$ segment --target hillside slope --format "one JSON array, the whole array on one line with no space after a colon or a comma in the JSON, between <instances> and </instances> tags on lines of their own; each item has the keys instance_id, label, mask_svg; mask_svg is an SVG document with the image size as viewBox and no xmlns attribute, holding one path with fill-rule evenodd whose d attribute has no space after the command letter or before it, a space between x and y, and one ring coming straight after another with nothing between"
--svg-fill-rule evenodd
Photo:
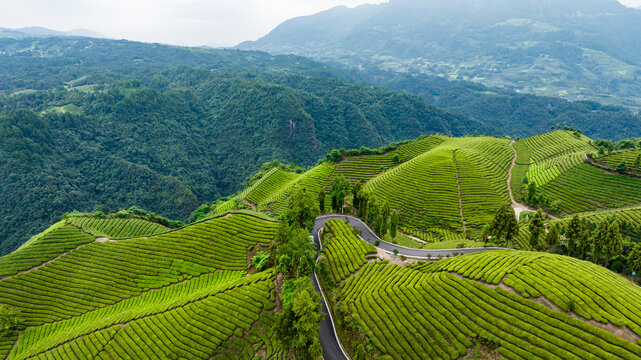
<instances>
[{"instance_id":1,"label":"hillside slope","mask_svg":"<svg viewBox=\"0 0 641 360\"><path fill-rule=\"evenodd\" d=\"M8 266L14 271L0 275L0 304L11 305L19 310L26 328L18 333L6 332L0 335L0 357L11 359L39 359L60 358L88 359L175 358L205 359L218 356L225 358L261 351L269 357L280 354L270 339L276 298L274 282L276 274L272 271L248 275L248 250L268 246L274 238L278 224L250 214L231 214L176 230L165 229L160 235L150 224L146 224L147 230L138 232L139 238L116 240L93 237L74 225L93 222L106 233L118 220L127 224L115 224L133 231L141 225L125 219L113 219L110 225L95 219L70 219L14 253L0 259L4 271Z\"/></svg>"},{"instance_id":2,"label":"hillside slope","mask_svg":"<svg viewBox=\"0 0 641 360\"><path fill-rule=\"evenodd\" d=\"M493 132L489 128L469 119L434 108L417 97L374 87L359 86L324 77L308 77L299 82L299 75L280 75L283 83L290 77L296 87L237 76L227 76L204 70L181 68L159 74L141 84L132 82L103 84L101 91L44 91L19 94L0 99L0 106L6 110L0 114L0 174L4 180L0 186L0 191L8 195L0 210L0 239L0 254L18 247L20 240L42 230L39 222L51 222L60 214L73 210L91 211L99 204L115 210L136 205L174 219L185 219L198 205L238 191L243 181L263 163L276 159L309 167L333 147L358 148L362 146L378 147L393 141L413 138L427 132L461 135L475 130ZM163 80L164 86L158 87L159 78Z\"/></svg>"}]
</instances>

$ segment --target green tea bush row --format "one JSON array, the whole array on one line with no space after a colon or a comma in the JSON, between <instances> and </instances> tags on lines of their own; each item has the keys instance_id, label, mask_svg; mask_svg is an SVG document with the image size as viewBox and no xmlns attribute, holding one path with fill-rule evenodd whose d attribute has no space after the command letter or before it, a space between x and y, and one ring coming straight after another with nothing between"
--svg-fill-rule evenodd
<instances>
[{"instance_id":1,"label":"green tea bush row","mask_svg":"<svg viewBox=\"0 0 641 360\"><path fill-rule=\"evenodd\" d=\"M4 277L14 275L19 272L31 269L57 257L62 254L72 250L79 246L93 242L96 238L81 231L74 227L65 226L49 232L39 239L29 244L28 246L22 247L16 251L0 258L0 279Z\"/></svg>"},{"instance_id":2,"label":"green tea bush row","mask_svg":"<svg viewBox=\"0 0 641 360\"><path fill-rule=\"evenodd\" d=\"M433 267L419 271L413 266L403 268L383 263L367 264L356 276L349 279L342 287L345 301L357 320L379 352L400 359L444 358L450 359L465 355L475 338L483 338L499 345L499 352L505 357L511 359L583 359L587 358L616 359L629 359L641 356L641 347L582 321L556 311L500 288L493 289L473 280L463 279ZM513 270L515 265L499 265L504 260L496 258L482 268L504 267ZM479 276L479 278L496 277L495 275ZM443 261L451 265L454 261Z\"/></svg>"},{"instance_id":3,"label":"green tea bush row","mask_svg":"<svg viewBox=\"0 0 641 360\"><path fill-rule=\"evenodd\" d=\"M107 237L111 239L124 239L129 238L155 235L169 231L170 229L160 224L145 220L135 218L123 219L115 218L107 219L92 217L72 217L67 221L71 224L96 237Z\"/></svg>"},{"instance_id":4,"label":"green tea bush row","mask_svg":"<svg viewBox=\"0 0 641 360\"><path fill-rule=\"evenodd\" d=\"M324 238L330 240L324 245L323 252L326 254L330 264L334 280L338 282L357 270L367 262L365 254L376 253L376 249L370 244L356 237L351 226L347 225L344 221L332 219L326 222Z\"/></svg>"}]
</instances>

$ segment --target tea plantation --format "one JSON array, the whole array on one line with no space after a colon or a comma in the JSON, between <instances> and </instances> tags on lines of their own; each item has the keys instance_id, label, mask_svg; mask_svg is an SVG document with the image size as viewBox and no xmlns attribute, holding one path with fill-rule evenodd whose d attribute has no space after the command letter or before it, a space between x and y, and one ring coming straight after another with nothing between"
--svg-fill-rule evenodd
<instances>
[{"instance_id":1,"label":"tea plantation","mask_svg":"<svg viewBox=\"0 0 641 360\"><path fill-rule=\"evenodd\" d=\"M271 270L249 276L248 250L255 247L265 247L272 242L279 224L248 213L231 213L178 229L169 229L145 220L131 219L101 219L88 217L72 218L62 221L14 253L1 258L3 273L0 283L0 305L8 305L20 311L24 329L19 332L4 332L0 337L0 357L4 359L176 359L236 358L245 353L259 351L277 358L285 354L273 344L271 329L274 318L276 273ZM136 234L136 238L122 238L127 234ZM111 235L119 240L97 236Z\"/></svg>"}]
</instances>

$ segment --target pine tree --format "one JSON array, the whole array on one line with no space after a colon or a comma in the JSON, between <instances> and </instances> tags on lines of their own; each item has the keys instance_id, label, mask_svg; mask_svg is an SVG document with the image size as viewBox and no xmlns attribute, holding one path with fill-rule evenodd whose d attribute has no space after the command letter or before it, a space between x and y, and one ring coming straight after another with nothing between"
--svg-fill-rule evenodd
<instances>
[{"instance_id":1,"label":"pine tree","mask_svg":"<svg viewBox=\"0 0 641 360\"><path fill-rule=\"evenodd\" d=\"M641 243L635 246L628 256L628 264L629 262L631 268L634 272L638 274L641 273Z\"/></svg>"},{"instance_id":2,"label":"pine tree","mask_svg":"<svg viewBox=\"0 0 641 360\"><path fill-rule=\"evenodd\" d=\"M497 238L497 242L504 238L505 242L505 246L507 247L512 239L517 236L519 232L518 223L513 207L501 206L497 211L488 230L489 234Z\"/></svg>"},{"instance_id":3,"label":"pine tree","mask_svg":"<svg viewBox=\"0 0 641 360\"><path fill-rule=\"evenodd\" d=\"M603 250L605 249L608 237L609 225L607 221L603 220L597 226L593 240L593 260L597 263L599 262L603 254Z\"/></svg>"},{"instance_id":4,"label":"pine tree","mask_svg":"<svg viewBox=\"0 0 641 360\"><path fill-rule=\"evenodd\" d=\"M390 234L393 239L396 237L397 233L397 229L399 221L399 217L397 212L395 211L393 211L391 216L390 225Z\"/></svg>"},{"instance_id":5,"label":"pine tree","mask_svg":"<svg viewBox=\"0 0 641 360\"><path fill-rule=\"evenodd\" d=\"M580 240L582 233L581 227L581 223L578 215L574 215L571 219L568 225L565 235L568 243L567 247L568 253L571 256L575 254L577 250L577 245Z\"/></svg>"},{"instance_id":6,"label":"pine tree","mask_svg":"<svg viewBox=\"0 0 641 360\"><path fill-rule=\"evenodd\" d=\"M363 186L361 182L357 182L353 187L352 190L353 198L353 202L354 208L358 211L359 211L360 205L360 199L358 195L360 191L361 191Z\"/></svg>"},{"instance_id":7,"label":"pine tree","mask_svg":"<svg viewBox=\"0 0 641 360\"><path fill-rule=\"evenodd\" d=\"M608 237L605 249L606 253L606 262L605 267L607 268L609 263L609 259L622 253L623 249L623 244L622 237L620 233L619 225L617 221L615 221L610 224L608 231Z\"/></svg>"},{"instance_id":8,"label":"pine tree","mask_svg":"<svg viewBox=\"0 0 641 360\"><path fill-rule=\"evenodd\" d=\"M553 247L558 243L559 237L558 230L558 226L556 225L552 225L545 239L549 247Z\"/></svg>"},{"instance_id":9,"label":"pine tree","mask_svg":"<svg viewBox=\"0 0 641 360\"><path fill-rule=\"evenodd\" d=\"M540 208L532 219L528 227L530 231L530 245L533 251L539 244L539 239L544 230L544 224L545 218L543 214L541 209Z\"/></svg>"},{"instance_id":10,"label":"pine tree","mask_svg":"<svg viewBox=\"0 0 641 360\"><path fill-rule=\"evenodd\" d=\"M579 252L580 254L580 258L583 259L585 254L590 251L592 244L590 240L590 234L589 230L585 230L582 235L579 242L578 247Z\"/></svg>"}]
</instances>

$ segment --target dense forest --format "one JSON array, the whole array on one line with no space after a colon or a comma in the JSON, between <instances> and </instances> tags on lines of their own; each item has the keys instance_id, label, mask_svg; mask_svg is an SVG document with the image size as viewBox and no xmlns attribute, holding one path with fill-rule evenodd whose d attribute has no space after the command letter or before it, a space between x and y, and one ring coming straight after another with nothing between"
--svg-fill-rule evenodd
<instances>
[{"instance_id":1,"label":"dense forest","mask_svg":"<svg viewBox=\"0 0 641 360\"><path fill-rule=\"evenodd\" d=\"M234 193L261 164L275 159L310 167L333 148L376 147L428 133L526 136L555 124L582 127L589 136L617 139L620 133L640 134L639 118L622 109L606 108L590 103L572 103L555 99L554 110L540 111L552 99L489 90L470 83L399 75L380 71L367 73L339 65L327 65L297 56L274 56L260 52L187 48L133 42L82 38L0 38L0 175L3 179L0 189L5 196L0 213L0 254L6 253L65 212L107 207L113 210L136 205L170 218L184 220L197 205ZM431 106L431 102L455 110L463 116ZM613 125L609 119L628 119ZM493 106L482 106L484 100ZM390 91L386 87L407 92Z\"/></svg>"},{"instance_id":2,"label":"dense forest","mask_svg":"<svg viewBox=\"0 0 641 360\"><path fill-rule=\"evenodd\" d=\"M436 109L418 97L377 88L344 83L330 78L280 74L276 77L282 84L266 81L255 77L227 75L207 70L182 67L157 73L139 80L123 80L100 84L98 89L45 90L24 92L0 98L0 175L3 179L0 190L6 197L0 210L2 254L15 249L28 235L36 233L62 213L74 210L91 211L98 206L115 210L135 205L171 218L184 219L200 204L239 190L245 179L264 163L274 159L309 166L334 147L357 148L363 146L378 147L395 140L406 139L433 132L460 135L473 128L488 132L493 130L467 118ZM289 82L298 84L296 88L284 85Z\"/></svg>"}]
</instances>

